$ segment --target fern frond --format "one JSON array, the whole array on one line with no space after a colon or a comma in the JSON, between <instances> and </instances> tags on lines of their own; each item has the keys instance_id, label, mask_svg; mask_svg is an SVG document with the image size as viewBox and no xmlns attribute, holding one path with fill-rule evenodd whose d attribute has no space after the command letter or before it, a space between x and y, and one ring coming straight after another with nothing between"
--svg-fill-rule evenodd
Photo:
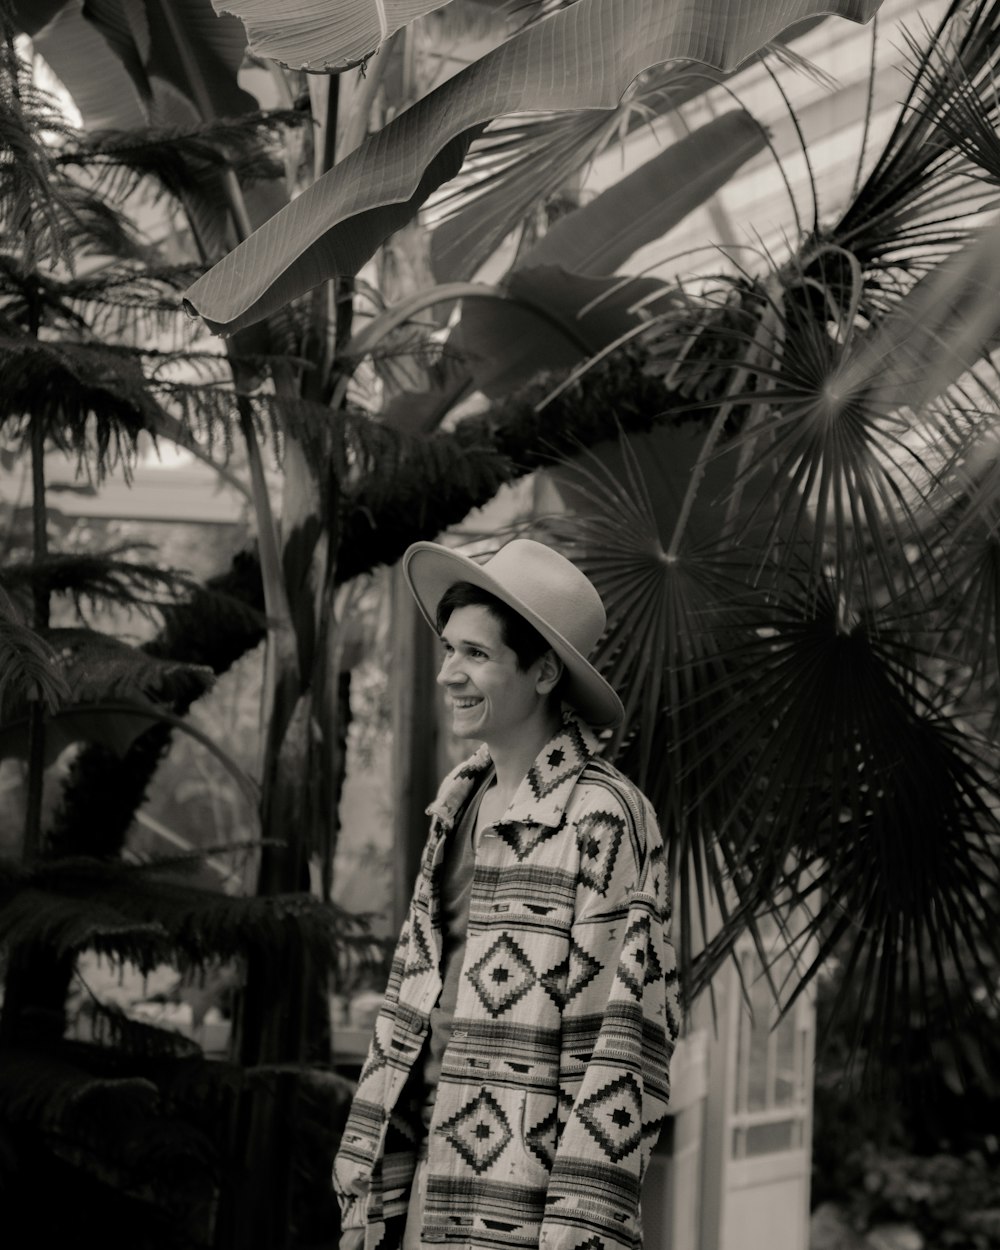
<instances>
[{"instance_id":1,"label":"fern frond","mask_svg":"<svg viewBox=\"0 0 1000 1250\"><path fill-rule=\"evenodd\" d=\"M154 1244L176 1246L206 1245L216 1184L218 1130L189 1109L185 1117L176 1114L159 1087L167 1088L172 1071L194 1064L203 1069L210 1065L193 1058L144 1062L146 1070L106 1047L64 1043L57 1048L30 1051L9 1049L0 1051L0 1107L5 1123L25 1134L35 1150L46 1149L60 1174L71 1177L77 1202L88 1192L81 1184L85 1177L98 1192L90 1199L92 1218L98 1219L106 1213L108 1192L116 1193L115 1227L129 1245L145 1244L152 1228L171 1228L171 1238ZM29 1229L18 1227L17 1212L32 1204L13 1203L15 1236L31 1236ZM36 1208L26 1223L48 1227ZM225 1104L217 1100L213 1110L224 1113Z\"/></svg>"},{"instance_id":2,"label":"fern frond","mask_svg":"<svg viewBox=\"0 0 1000 1250\"><path fill-rule=\"evenodd\" d=\"M49 711L55 711L69 696L69 687L60 669L53 649L47 640L25 624L11 599L0 584L0 725L22 714L26 704L38 700Z\"/></svg>"},{"instance_id":3,"label":"fern frond","mask_svg":"<svg viewBox=\"0 0 1000 1250\"><path fill-rule=\"evenodd\" d=\"M146 1115L156 1106L159 1096L157 1088L151 1081L137 1077L113 1078L100 1077L62 1056L4 1048L0 1065L0 1105L9 1124L27 1124L51 1130L64 1128L67 1122L85 1114L91 1101L100 1100L106 1113L116 1105L119 1113Z\"/></svg>"},{"instance_id":4,"label":"fern frond","mask_svg":"<svg viewBox=\"0 0 1000 1250\"><path fill-rule=\"evenodd\" d=\"M156 1060L183 1058L200 1055L202 1050L195 1041L179 1032L130 1017L120 1007L91 998L81 1004L80 1013L89 1028L91 1038L96 1044L120 1051L132 1058Z\"/></svg>"},{"instance_id":5,"label":"fern frond","mask_svg":"<svg viewBox=\"0 0 1000 1250\"><path fill-rule=\"evenodd\" d=\"M307 895L281 895L264 898L228 896L151 874L148 867L82 858L69 858L30 867L0 859L0 944L14 946L30 942L61 955L89 948L111 958L131 961L143 972L167 962L186 972L251 955L267 956L292 938L312 955L318 966L346 979L360 967L377 965L382 954L365 918Z\"/></svg>"},{"instance_id":6,"label":"fern frond","mask_svg":"<svg viewBox=\"0 0 1000 1250\"><path fill-rule=\"evenodd\" d=\"M686 401L647 369L646 353L633 345L609 356L540 409L552 386L551 378L533 383L483 415L464 419L450 432L441 431L425 438L396 434L382 443L377 461L349 492L337 567L337 581L346 580L381 563L393 563L416 537L432 537L465 518L472 509L486 503L501 486L533 470L551 465L559 453L617 437L620 430L641 431L688 415Z\"/></svg>"},{"instance_id":7,"label":"fern frond","mask_svg":"<svg viewBox=\"0 0 1000 1250\"><path fill-rule=\"evenodd\" d=\"M23 336L0 335L0 387L6 399L0 418L0 429L8 428L14 438L24 437L32 421L44 420L47 436L61 448L88 461L99 478L117 463L127 468L134 458L140 433L153 426L160 410L158 401L151 392L135 351L106 344L50 343Z\"/></svg>"},{"instance_id":8,"label":"fern frond","mask_svg":"<svg viewBox=\"0 0 1000 1250\"><path fill-rule=\"evenodd\" d=\"M38 138L43 133L56 137L68 134L70 128L52 98L37 87L26 63L17 53L7 17L4 12L0 37L0 150L6 154L0 164L0 238L18 241L29 256L46 256L55 261L68 262L70 254L67 237L62 230L53 189L53 168L48 148Z\"/></svg>"},{"instance_id":9,"label":"fern frond","mask_svg":"<svg viewBox=\"0 0 1000 1250\"><path fill-rule=\"evenodd\" d=\"M33 590L41 589L50 594L67 594L79 611L85 603L92 607L112 603L151 616L153 609L178 602L182 596L194 592L195 586L189 575L121 557L147 549L147 544L125 544L97 553L56 554L35 562L11 562L0 570L0 588L25 603Z\"/></svg>"},{"instance_id":10,"label":"fern frond","mask_svg":"<svg viewBox=\"0 0 1000 1250\"><path fill-rule=\"evenodd\" d=\"M47 637L61 664L73 701L83 703L143 697L163 702L188 701L208 688L214 680L214 674L207 668L158 658L115 638L84 628L49 630Z\"/></svg>"},{"instance_id":11,"label":"fern frond","mask_svg":"<svg viewBox=\"0 0 1000 1250\"><path fill-rule=\"evenodd\" d=\"M275 110L250 113L240 117L219 119L191 128L150 128L140 131L105 131L89 134L86 143L58 155L55 164L85 168L95 177L97 188L104 194L122 198L134 192L142 181L149 180L175 198L204 193L207 178L231 170L243 186L279 179L286 173L280 146L287 130L303 126L311 120L306 113L294 110Z\"/></svg>"}]
</instances>

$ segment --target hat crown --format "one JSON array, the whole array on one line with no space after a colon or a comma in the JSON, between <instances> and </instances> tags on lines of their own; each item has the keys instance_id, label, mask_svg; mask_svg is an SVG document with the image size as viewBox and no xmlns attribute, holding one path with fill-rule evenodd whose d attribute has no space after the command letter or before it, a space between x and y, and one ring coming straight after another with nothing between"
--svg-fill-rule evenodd
<instances>
[{"instance_id":1,"label":"hat crown","mask_svg":"<svg viewBox=\"0 0 1000 1250\"><path fill-rule=\"evenodd\" d=\"M558 632L585 657L593 650L605 628L606 614L600 595L589 579L575 565L553 549L530 539L514 539L482 565L497 583Z\"/></svg>"}]
</instances>

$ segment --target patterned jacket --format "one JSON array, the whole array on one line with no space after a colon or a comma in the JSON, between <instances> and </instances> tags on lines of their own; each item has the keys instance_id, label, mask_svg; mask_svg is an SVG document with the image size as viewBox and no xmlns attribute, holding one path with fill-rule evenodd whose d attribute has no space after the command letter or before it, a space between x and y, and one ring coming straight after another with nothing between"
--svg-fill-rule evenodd
<instances>
[{"instance_id":1,"label":"patterned jacket","mask_svg":"<svg viewBox=\"0 0 1000 1250\"><path fill-rule=\"evenodd\" d=\"M524 1247L558 1250L634 1250L641 1245L639 1199L642 1177L667 1108L669 1060L678 1031L675 964L668 934L669 902L662 843L650 804L630 782L595 754L598 740L584 724L571 715L541 752L501 820L481 832L472 887L467 939L451 1039L445 1052L428 1139L427 1193L422 1242L473 1250ZM429 813L433 818L411 904L396 949L383 1005L334 1166L334 1182L346 1230L365 1228L364 1250L396 1250L416 1162L422 1075L420 1055L441 985L438 887L444 842L467 797L492 766L486 747L447 776Z\"/></svg>"}]
</instances>

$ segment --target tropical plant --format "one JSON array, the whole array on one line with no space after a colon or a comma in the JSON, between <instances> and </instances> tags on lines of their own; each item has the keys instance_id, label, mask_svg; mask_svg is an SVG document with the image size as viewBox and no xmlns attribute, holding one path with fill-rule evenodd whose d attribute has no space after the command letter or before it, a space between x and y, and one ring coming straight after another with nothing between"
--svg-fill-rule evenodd
<instances>
[{"instance_id":1,"label":"tropical plant","mask_svg":"<svg viewBox=\"0 0 1000 1250\"><path fill-rule=\"evenodd\" d=\"M167 657L98 632L80 615L88 605L164 618L194 598L211 607L211 620L234 616L242 633L260 636L262 615L153 563L148 553L124 546L99 552L60 549L52 543L46 470L50 453L69 454L93 480L134 464L140 441L169 427L192 439L189 413L218 423L214 357L192 350L177 296L192 268L165 265L114 203L68 171L95 158L31 79L5 20L0 55L0 124L6 153L0 183L0 384L5 399L0 421L5 453L29 462L30 500L26 533L12 516L0 578L0 760L23 760L24 820L14 855L0 859L0 948L4 955L4 992L0 1028L0 1180L5 1194L6 1234L15 1243L64 1240L73 1228L101 1226L112 1245L186 1247L211 1244L218 1230L218 1193L237 1170L241 1110L249 1091L266 1098L288 1078L262 1068L208 1062L198 1046L177 1034L134 1021L94 999L91 1038L67 1040L65 1002L79 953L88 950L146 972L165 961L191 976L218 964L260 957L282 942L302 949L326 972L373 954L363 923L330 904L304 897L236 898L185 881L186 859L122 864L99 818L68 839L43 819L59 774L56 763L81 745L115 759L135 749L162 754L164 726L187 733L225 765L254 804L258 789L215 742L179 716L214 679L208 666ZM306 1072L292 1101L306 1124L327 1123L346 1092L336 1077ZM61 1202L47 1200L56 1183Z\"/></svg>"},{"instance_id":2,"label":"tropical plant","mask_svg":"<svg viewBox=\"0 0 1000 1250\"><path fill-rule=\"evenodd\" d=\"M676 878L696 886L682 893L680 934L687 967L711 899L728 921L701 957L691 986L703 985L738 933L781 898L801 920L787 938L804 955L788 1003L839 950L860 987L859 1019L887 1038L896 1014L915 1008L938 980L958 1024L965 1003L996 989L986 952L995 952L996 744L982 725L996 677L996 484L991 350L998 316L985 276L996 270L997 226L980 221L995 199L995 3L953 3L938 30L912 40L913 87L892 137L837 222L812 221L785 261L764 274L723 277L709 296L672 298L660 291L651 328L636 327L648 369L682 395L671 407L705 429L696 451L689 432L659 434L686 472L646 487L634 455L616 484L594 466L584 470L583 499L595 519L573 526L570 541L607 593L614 621L604 657L612 678L630 693L630 717L617 745L624 764L652 791L670 832ZM188 298L213 326L231 328L250 323L323 275L351 271L373 246L390 196L411 209L438 177L426 157L444 163L483 120L475 66L399 117L195 285ZM581 3L522 33L493 53L508 97L522 109L565 103L529 95L533 48L551 34L568 62L591 9ZM397 139L407 147L371 202L356 195L354 175ZM660 60L659 32L644 27L634 53ZM308 37L294 47L309 61Z\"/></svg>"},{"instance_id":3,"label":"tropical plant","mask_svg":"<svg viewBox=\"0 0 1000 1250\"><path fill-rule=\"evenodd\" d=\"M774 988L788 1007L831 963L843 969L829 1016L849 1015L856 1053L875 1063L898 1065L900 1031L910 1036L912 1069L939 1062L947 1039L955 1072L977 1071L974 1051L995 1017L998 991L998 614L996 302L1000 233L995 217L997 101L995 71L1000 5L953 3L937 28L910 37L912 87L892 134L838 220L812 223L784 261L718 278L684 307L661 311L644 334L645 368L676 387L694 424L630 441L618 456L618 472L583 456L564 486L582 516L555 527L604 591L612 621L600 655L610 678L627 693L629 719L616 744L621 762L648 788L665 820L681 899L679 932L694 989L705 984L747 925L763 945L757 921L775 909L799 961L795 976ZM693 945L715 906L726 920L699 960Z\"/></svg>"}]
</instances>

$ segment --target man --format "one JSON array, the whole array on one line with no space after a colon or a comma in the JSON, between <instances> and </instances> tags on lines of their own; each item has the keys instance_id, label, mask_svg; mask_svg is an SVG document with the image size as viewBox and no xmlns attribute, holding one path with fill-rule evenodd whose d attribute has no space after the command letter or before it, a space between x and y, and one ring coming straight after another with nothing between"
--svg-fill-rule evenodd
<instances>
[{"instance_id":1,"label":"man","mask_svg":"<svg viewBox=\"0 0 1000 1250\"><path fill-rule=\"evenodd\" d=\"M571 562L541 543L515 539L482 565L434 543L415 543L404 556L404 575L423 613L439 634L444 652L438 681L446 690L454 734L484 744L446 778L432 807L430 832L373 1037L333 1171L343 1217L342 1250L416 1250L423 1246L560 1250L635 1250L640 1245L639 1198L642 1176L667 1108L669 1059L678 1030L664 854L653 811L644 796L600 755L596 729L621 722L622 702L586 658L605 628L605 611L595 587Z\"/></svg>"}]
</instances>

